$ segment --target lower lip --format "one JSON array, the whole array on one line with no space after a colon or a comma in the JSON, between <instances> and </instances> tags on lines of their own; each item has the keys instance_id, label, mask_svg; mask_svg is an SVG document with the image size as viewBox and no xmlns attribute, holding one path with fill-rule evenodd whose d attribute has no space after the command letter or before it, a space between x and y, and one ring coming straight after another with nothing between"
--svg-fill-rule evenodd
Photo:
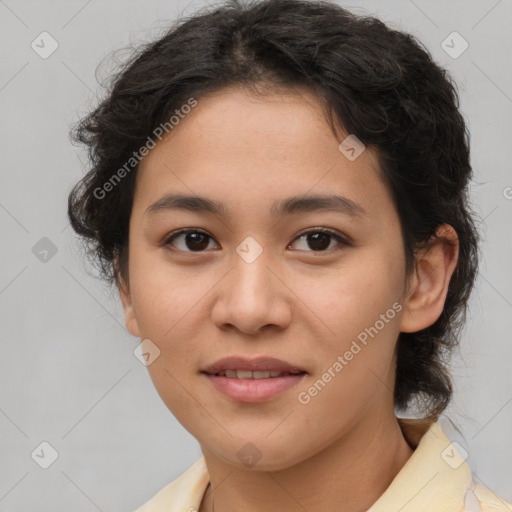
<instances>
[{"instance_id":1,"label":"lower lip","mask_svg":"<svg viewBox=\"0 0 512 512\"><path fill-rule=\"evenodd\" d=\"M254 403L267 401L282 392L296 386L307 374L303 374L291 375L261 379L236 379L208 374L205 374L215 387L218 390L227 396L237 401Z\"/></svg>"}]
</instances>

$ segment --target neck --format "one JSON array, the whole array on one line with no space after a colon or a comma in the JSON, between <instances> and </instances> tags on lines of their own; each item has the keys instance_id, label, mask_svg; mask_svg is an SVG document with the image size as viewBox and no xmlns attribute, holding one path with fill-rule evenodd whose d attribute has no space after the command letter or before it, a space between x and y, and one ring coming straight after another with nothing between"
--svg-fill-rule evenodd
<instances>
[{"instance_id":1,"label":"neck","mask_svg":"<svg viewBox=\"0 0 512 512\"><path fill-rule=\"evenodd\" d=\"M270 509L294 512L321 509L327 512L363 512L369 509L384 492L412 454L413 450L404 437L394 414L387 418L378 417L370 421L361 421L324 449L300 463L279 471L250 471L236 468L220 459L204 447L202 449L208 469L211 484L204 496L199 512L233 512L241 510L245 512L265 512Z\"/></svg>"}]
</instances>

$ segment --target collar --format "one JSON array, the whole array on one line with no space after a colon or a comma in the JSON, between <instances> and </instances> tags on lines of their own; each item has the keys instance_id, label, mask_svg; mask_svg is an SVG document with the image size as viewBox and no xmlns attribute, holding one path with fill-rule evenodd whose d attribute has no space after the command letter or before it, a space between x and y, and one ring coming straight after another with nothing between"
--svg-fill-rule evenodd
<instances>
[{"instance_id":1,"label":"collar","mask_svg":"<svg viewBox=\"0 0 512 512\"><path fill-rule=\"evenodd\" d=\"M464 509L466 495L472 484L472 477L470 469L466 463L465 459L447 437L438 423L413 419L397 418L405 438L414 449L413 453L385 491L367 512L389 512L389 510L400 510L400 512L459 512Z\"/></svg>"},{"instance_id":2,"label":"collar","mask_svg":"<svg viewBox=\"0 0 512 512\"><path fill-rule=\"evenodd\" d=\"M473 484L471 472L463 457L456 448L457 443L451 443L437 422L428 422L424 420L397 418L399 424L406 439L415 451L393 480L386 490L367 512L388 512L392 510L403 512L460 512L464 510L475 512L482 512L477 495L472 491L478 491L480 487ZM175 480L163 488L148 502L135 512L169 512L191 510L198 510L209 482L209 477L204 455Z\"/></svg>"}]
</instances>

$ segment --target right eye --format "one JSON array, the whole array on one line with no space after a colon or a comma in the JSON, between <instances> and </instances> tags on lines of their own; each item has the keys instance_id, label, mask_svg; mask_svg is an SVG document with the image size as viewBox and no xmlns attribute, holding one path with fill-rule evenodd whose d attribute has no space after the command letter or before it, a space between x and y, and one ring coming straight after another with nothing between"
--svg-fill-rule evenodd
<instances>
[{"instance_id":1,"label":"right eye","mask_svg":"<svg viewBox=\"0 0 512 512\"><path fill-rule=\"evenodd\" d=\"M167 246L171 246L172 250L176 250L183 252L203 252L208 246L209 240L213 240L213 238L205 232L197 229L188 228L186 229L182 229L172 233L165 239L163 245ZM175 248L177 246L173 243L177 240L180 240L181 247Z\"/></svg>"}]
</instances>

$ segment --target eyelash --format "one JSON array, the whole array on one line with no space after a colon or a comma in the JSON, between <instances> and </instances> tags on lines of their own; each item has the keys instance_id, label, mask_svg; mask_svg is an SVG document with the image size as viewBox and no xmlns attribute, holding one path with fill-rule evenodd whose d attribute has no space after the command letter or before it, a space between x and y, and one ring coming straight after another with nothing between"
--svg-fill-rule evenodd
<instances>
[{"instance_id":1,"label":"eyelash","mask_svg":"<svg viewBox=\"0 0 512 512\"><path fill-rule=\"evenodd\" d=\"M306 250L300 252L309 252L315 254L329 253L332 251L342 250L346 246L351 244L336 231L326 228L312 228L303 232L299 233L292 243L310 234L322 233L323 234L329 235L337 241L340 246L333 248L320 251ZM213 240L213 238L206 232L200 229L194 228L185 228L169 234L164 240L162 244L164 246L170 246L173 241L179 236L184 234L197 233L205 235ZM180 249L170 249L178 252L191 253L195 253L199 254L205 252L204 250L200 251L184 251Z\"/></svg>"}]
</instances>

